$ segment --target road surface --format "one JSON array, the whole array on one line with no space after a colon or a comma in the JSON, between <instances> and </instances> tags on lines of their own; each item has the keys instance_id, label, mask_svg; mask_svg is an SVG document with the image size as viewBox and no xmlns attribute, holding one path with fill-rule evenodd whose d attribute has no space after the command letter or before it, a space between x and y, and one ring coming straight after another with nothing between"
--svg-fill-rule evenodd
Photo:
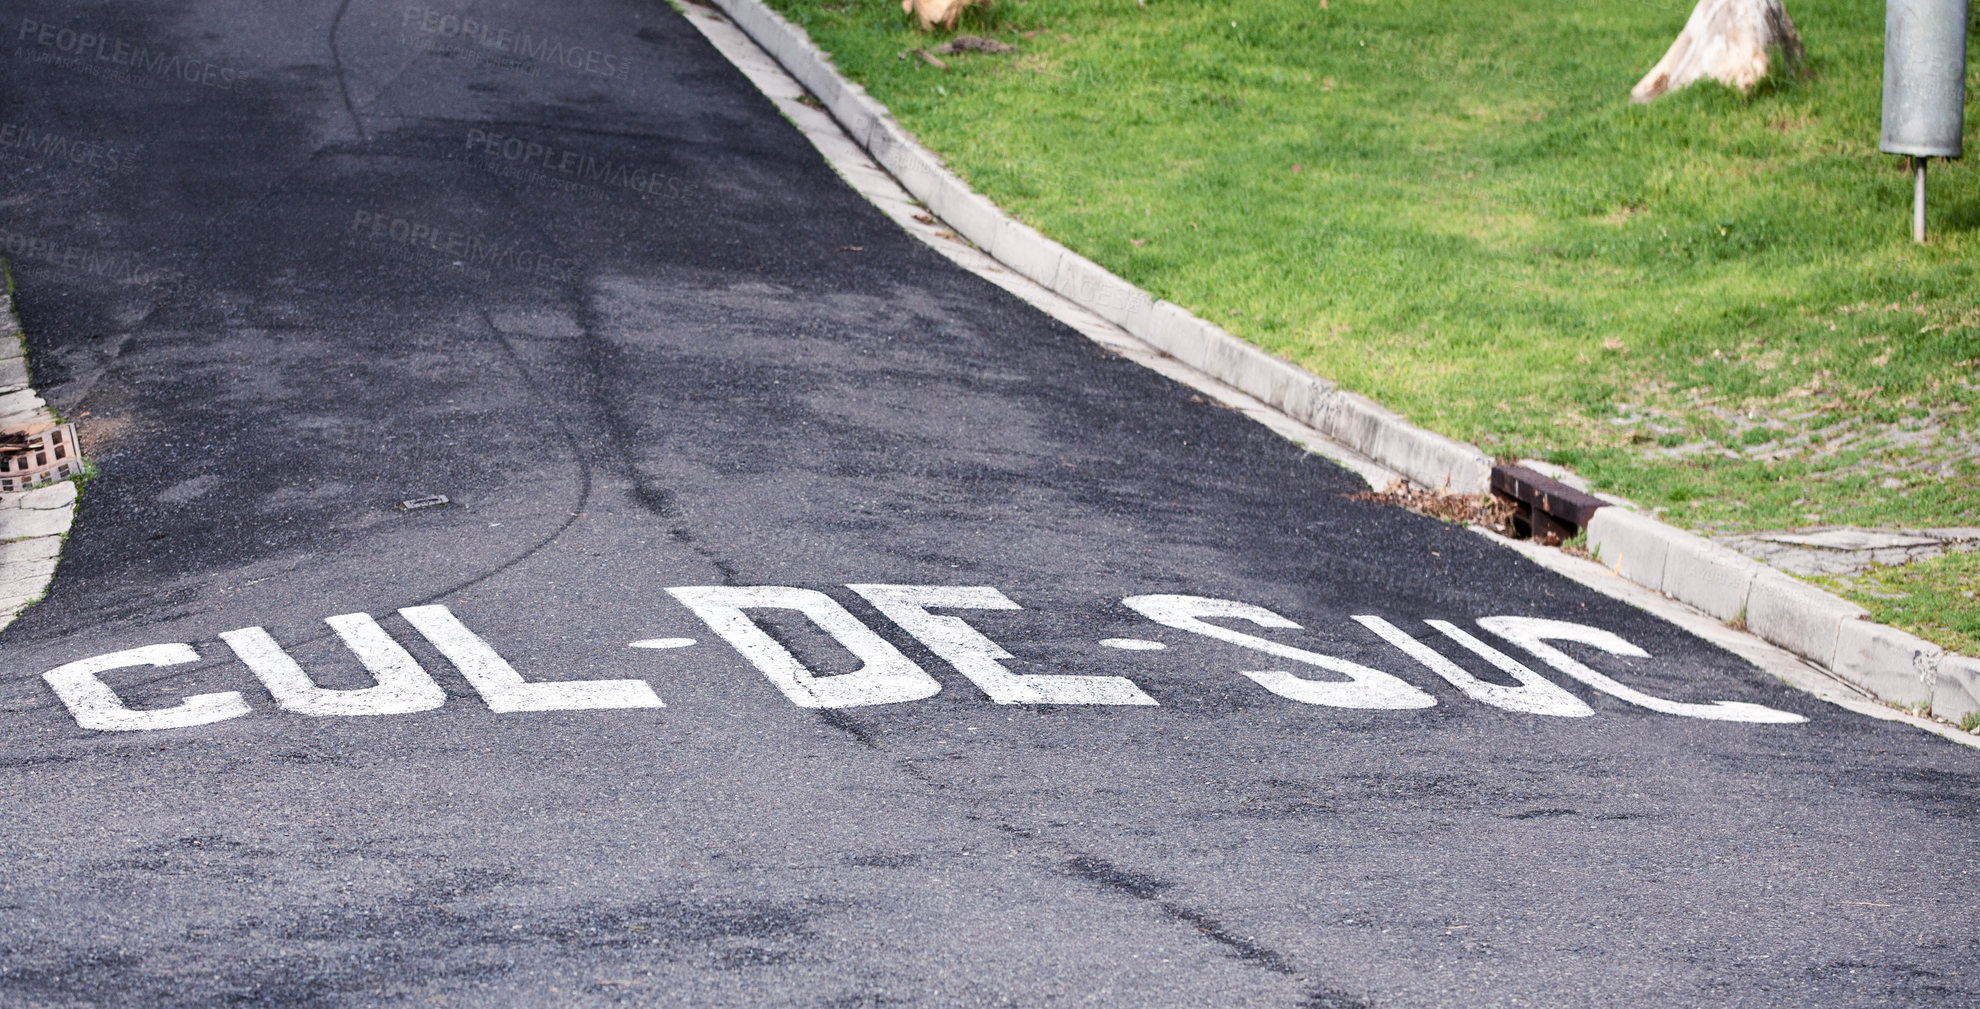
<instances>
[{"instance_id":1,"label":"road surface","mask_svg":"<svg viewBox=\"0 0 1980 1009\"><path fill-rule=\"evenodd\" d=\"M95 469L50 595L0 636L0 1005L9 1006L1784 1006L1980 1006L1980 755L1923 732L1830 708L1657 620L1563 580L1463 529L1359 500L1354 476L1088 341L923 247L866 204L677 13L659 2L2 2L0 226L41 391L82 425Z\"/></svg>"}]
</instances>

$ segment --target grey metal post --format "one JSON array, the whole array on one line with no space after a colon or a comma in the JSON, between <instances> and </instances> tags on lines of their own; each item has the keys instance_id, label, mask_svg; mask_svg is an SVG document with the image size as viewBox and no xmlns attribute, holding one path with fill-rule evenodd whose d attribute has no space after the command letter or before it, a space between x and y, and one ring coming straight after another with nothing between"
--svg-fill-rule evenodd
<instances>
[{"instance_id":1,"label":"grey metal post","mask_svg":"<svg viewBox=\"0 0 1980 1009\"><path fill-rule=\"evenodd\" d=\"M1887 0L1886 39L1881 150L1914 158L1914 240L1925 242L1926 158L1933 157L1959 158L1963 153L1963 121L1968 0Z\"/></svg>"},{"instance_id":2,"label":"grey metal post","mask_svg":"<svg viewBox=\"0 0 1980 1009\"><path fill-rule=\"evenodd\" d=\"M1926 211L1927 171L1928 159L1921 157L1913 157L1914 173L1914 208L1913 235L1916 243L1922 244L1926 243Z\"/></svg>"}]
</instances>

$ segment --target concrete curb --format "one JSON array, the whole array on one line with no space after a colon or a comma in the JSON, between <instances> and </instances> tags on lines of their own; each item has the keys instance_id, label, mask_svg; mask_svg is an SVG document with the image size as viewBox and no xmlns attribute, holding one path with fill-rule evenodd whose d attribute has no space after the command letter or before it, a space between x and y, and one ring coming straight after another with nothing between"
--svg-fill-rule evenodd
<instances>
[{"instance_id":1,"label":"concrete curb","mask_svg":"<svg viewBox=\"0 0 1980 1009\"><path fill-rule=\"evenodd\" d=\"M1901 630L1869 621L1862 607L1698 536L1621 507L1607 507L1597 512L1587 528L1589 550L1607 567L1624 578L1738 626L1821 667L1836 677L1892 704L1929 709L1935 716L1957 722L1980 710L1980 659L1951 653Z\"/></svg>"},{"instance_id":2,"label":"concrete curb","mask_svg":"<svg viewBox=\"0 0 1980 1009\"><path fill-rule=\"evenodd\" d=\"M1009 216L961 180L896 122L886 108L841 74L805 33L757 0L708 0L825 108L837 125L905 190L957 234L1009 269L1180 363L1315 432L1348 452L1310 446L1353 466L1373 483L1380 472L1396 473L1421 486L1464 494L1488 494L1492 460L1479 448L1418 427L1370 400L1251 345L1181 307L1155 297ZM1863 608L1744 556L1620 504L1598 510L1587 528L1589 547L1606 566L1623 578L1746 630L1882 700L1909 707L1927 705L1939 716L1956 721L1980 709L1980 659L1950 654L1905 632L1864 620Z\"/></svg>"},{"instance_id":3,"label":"concrete curb","mask_svg":"<svg viewBox=\"0 0 1980 1009\"><path fill-rule=\"evenodd\" d=\"M19 493L0 494L0 630L11 624L23 611L43 596L58 564L62 544L72 525L78 495L76 482L67 480ZM56 424L58 419L31 387L25 357L24 337L13 309L11 294L0 293L0 398L12 406L6 418L7 426L41 427Z\"/></svg>"}]
</instances>

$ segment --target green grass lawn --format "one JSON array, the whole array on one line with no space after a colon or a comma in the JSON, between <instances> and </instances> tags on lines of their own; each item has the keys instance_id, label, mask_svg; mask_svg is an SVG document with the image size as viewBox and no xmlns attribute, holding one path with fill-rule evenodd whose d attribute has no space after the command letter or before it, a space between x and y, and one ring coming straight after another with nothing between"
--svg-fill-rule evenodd
<instances>
[{"instance_id":1,"label":"green grass lawn","mask_svg":"<svg viewBox=\"0 0 1980 1009\"><path fill-rule=\"evenodd\" d=\"M1980 558L1980 551L1942 556L1904 566L1882 568L1854 578L1818 578L1826 587L1849 594L1866 607L1875 621L1909 627L1949 649L1969 655L1980 655Z\"/></svg>"},{"instance_id":2,"label":"green grass lawn","mask_svg":"<svg viewBox=\"0 0 1980 1009\"><path fill-rule=\"evenodd\" d=\"M961 32L996 35L1020 52L947 56L947 71L902 54L938 41L915 31L896 0L771 0L983 194L1060 241L1153 292L1435 429L1501 455L1554 460L1680 524L1710 532L1828 524L1938 526L1974 523L1980 494L1980 173L1970 161L1933 165L1932 245L1909 242L1910 179L1902 159L1877 152L1884 4L1870 0L1787 0L1812 56L1806 76L1779 75L1748 96L1705 85L1636 107L1626 93L1682 28L1691 1L1512 0L1486 5L1417 0L1266 0L1220 5L1168 0L999 0L966 16ZM1968 88L1980 95L1980 51Z\"/></svg>"}]
</instances>

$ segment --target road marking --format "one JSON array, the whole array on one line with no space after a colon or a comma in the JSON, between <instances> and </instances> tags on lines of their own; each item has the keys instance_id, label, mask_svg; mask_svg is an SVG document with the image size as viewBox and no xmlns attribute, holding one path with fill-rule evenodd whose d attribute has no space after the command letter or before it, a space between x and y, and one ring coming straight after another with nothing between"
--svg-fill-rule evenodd
<instances>
[{"instance_id":1,"label":"road marking","mask_svg":"<svg viewBox=\"0 0 1980 1009\"><path fill-rule=\"evenodd\" d=\"M1511 642L1561 672L1610 695L1659 713L1704 719L1756 723L1787 724L1806 722L1806 717L1746 702L1719 701L1706 704L1676 702L1648 695L1613 680L1545 643L1550 640L1571 641L1618 655L1647 658L1650 654L1612 632L1586 625L1534 617L1495 616L1478 619L1478 625Z\"/></svg>"},{"instance_id":2,"label":"road marking","mask_svg":"<svg viewBox=\"0 0 1980 1009\"><path fill-rule=\"evenodd\" d=\"M1435 650L1378 616L1363 615L1352 618L1457 687L1468 696L1483 703L1509 710L1561 717L1588 717L1595 713L1588 705L1537 673L1446 621L1426 620L1430 626L1517 680L1521 686L1511 687L1480 680Z\"/></svg>"},{"instance_id":3,"label":"road marking","mask_svg":"<svg viewBox=\"0 0 1980 1009\"><path fill-rule=\"evenodd\" d=\"M164 667L198 662L199 656L190 644L176 643L148 646L98 656L66 664L42 675L82 727L106 731L128 731L192 727L248 714L251 710L239 692L233 691L195 695L184 698L179 705L166 709L136 710L126 707L116 693L98 678L98 674L112 670L140 666Z\"/></svg>"},{"instance_id":4,"label":"road marking","mask_svg":"<svg viewBox=\"0 0 1980 1009\"><path fill-rule=\"evenodd\" d=\"M1022 609L993 586L934 586L851 584L847 586L955 668L998 704L1157 705L1156 701L1126 677L1013 673L998 661L1015 657L959 617L929 613L928 607L1004 610Z\"/></svg>"},{"instance_id":5,"label":"road marking","mask_svg":"<svg viewBox=\"0 0 1980 1009\"><path fill-rule=\"evenodd\" d=\"M1126 598L1123 604L1162 624L1346 675L1350 682L1315 681L1284 671L1241 671L1245 675L1273 693L1301 703L1351 708L1392 709L1427 708L1437 703L1433 696L1390 674L1351 661L1301 649L1206 622L1204 616L1247 620L1265 627L1295 629L1301 625L1262 607L1230 600L1182 595L1146 595Z\"/></svg>"},{"instance_id":6,"label":"road marking","mask_svg":"<svg viewBox=\"0 0 1980 1009\"><path fill-rule=\"evenodd\" d=\"M318 686L262 626L220 633L220 637L267 688L281 709L314 717L400 714L440 708L446 701L444 689L366 613L348 613L324 619L377 682L375 686L353 689L331 689Z\"/></svg>"},{"instance_id":7,"label":"road marking","mask_svg":"<svg viewBox=\"0 0 1980 1009\"><path fill-rule=\"evenodd\" d=\"M754 665L793 703L804 708L832 708L884 704L924 699L940 692L940 683L832 599L819 591L779 586L744 587L704 586L666 589ZM820 678L750 618L745 609L788 609L800 612L865 663L858 671Z\"/></svg>"},{"instance_id":8,"label":"road marking","mask_svg":"<svg viewBox=\"0 0 1980 1009\"><path fill-rule=\"evenodd\" d=\"M398 612L459 670L494 712L506 712L664 707L660 699L644 680L631 679L575 681L527 682L494 649L460 622L444 605L402 608Z\"/></svg>"},{"instance_id":9,"label":"road marking","mask_svg":"<svg viewBox=\"0 0 1980 1009\"><path fill-rule=\"evenodd\" d=\"M940 692L940 683L828 595L788 586L691 586L666 589L750 662L791 702L807 709L921 701ZM995 587L852 584L851 588L1000 704L1158 705L1135 682L1119 676L1014 673L1001 662L1014 656L962 618L931 609L1022 610ZM324 618L376 682L373 686L339 690L319 686L262 626L243 628L218 635L285 711L317 717L412 713L443 706L446 693L428 672L366 612ZM1433 706L1437 699L1391 673L1208 622L1236 619L1269 628L1298 629L1300 625L1265 608L1232 600L1184 595L1142 595L1122 602L1157 623L1321 669L1347 679L1312 679L1285 671L1240 671L1269 691L1299 703L1352 708L1407 710ZM650 684L638 679L529 682L443 605L400 608L400 615L454 665L494 712L663 707ZM179 643L126 650L68 663L42 675L81 727L109 731L185 728L236 717L252 710L238 690L194 695L169 708L129 708L99 674L136 666L176 666L201 660L192 645ZM1628 658L1648 658L1647 652L1612 632L1583 624L1533 617L1491 615L1476 624L1590 688L1661 714L1734 722L1792 725L1807 718L1748 702L1686 703L1643 694L1585 665L1548 643L1562 640ZM1508 710L1560 717L1589 717L1595 711L1577 696L1448 620L1423 622L1465 651L1512 677L1518 686L1484 682L1436 649L1379 616L1357 615L1354 620L1476 701ZM778 642L746 611L794 609L863 663L854 673L819 675ZM1141 652L1166 649L1163 641L1109 637L1101 646ZM693 637L633 640L630 647L664 649L693 647Z\"/></svg>"}]
</instances>

